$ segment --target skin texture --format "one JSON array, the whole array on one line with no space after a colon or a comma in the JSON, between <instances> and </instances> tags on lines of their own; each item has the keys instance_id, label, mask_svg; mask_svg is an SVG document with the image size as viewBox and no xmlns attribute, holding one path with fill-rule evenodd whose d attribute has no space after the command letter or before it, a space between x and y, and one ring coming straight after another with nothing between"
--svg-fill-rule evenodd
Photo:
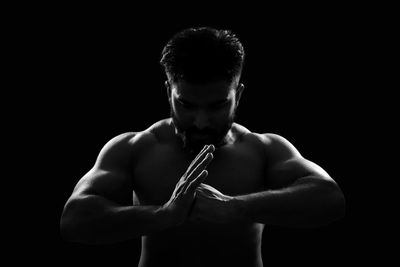
<instances>
[{"instance_id":1,"label":"skin texture","mask_svg":"<svg viewBox=\"0 0 400 267\"><path fill-rule=\"evenodd\" d=\"M61 221L61 233L68 240L85 243L111 243L133 238L142 238L142 253L139 266L262 266L261 251L261 237L264 226L269 224L292 227L312 227L327 224L343 216L344 206L343 194L333 179L318 165L302 157L289 141L278 135L255 133L232 121L244 87L235 80L231 83L223 82L199 85L166 82L168 96L171 106L171 117L157 122L144 131L123 134L110 140L101 151L94 167L80 180L66 204ZM214 104L221 99L227 100L218 105Z\"/></svg>"}]
</instances>

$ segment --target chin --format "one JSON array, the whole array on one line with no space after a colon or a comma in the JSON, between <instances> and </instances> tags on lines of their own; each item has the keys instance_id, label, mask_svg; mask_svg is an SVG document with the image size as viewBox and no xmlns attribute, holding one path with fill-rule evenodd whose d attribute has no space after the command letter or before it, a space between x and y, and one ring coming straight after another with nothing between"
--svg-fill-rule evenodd
<instances>
[{"instance_id":1,"label":"chin","mask_svg":"<svg viewBox=\"0 0 400 267\"><path fill-rule=\"evenodd\" d=\"M209 145L213 144L215 146L220 143L220 141L223 139L219 138L220 139L213 137L209 137L205 138L191 138L187 139L188 141L187 145L189 146L187 147L204 147L204 145Z\"/></svg>"}]
</instances>

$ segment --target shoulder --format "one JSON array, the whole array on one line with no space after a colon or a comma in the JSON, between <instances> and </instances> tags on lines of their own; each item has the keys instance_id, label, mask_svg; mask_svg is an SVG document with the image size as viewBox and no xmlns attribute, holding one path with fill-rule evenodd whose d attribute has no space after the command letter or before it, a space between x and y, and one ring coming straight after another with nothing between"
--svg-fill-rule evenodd
<instances>
[{"instance_id":1,"label":"shoulder","mask_svg":"<svg viewBox=\"0 0 400 267\"><path fill-rule=\"evenodd\" d=\"M259 155L263 157L265 157L265 153L264 149L263 138L261 134L254 132L253 132L244 126L237 123L233 123L231 130L235 140L235 147L245 147L247 151L249 148L251 151L255 151Z\"/></svg>"},{"instance_id":2,"label":"shoulder","mask_svg":"<svg viewBox=\"0 0 400 267\"><path fill-rule=\"evenodd\" d=\"M147 150L159 143L159 139L158 134L159 134L160 122L158 122L145 129L141 131L131 132L122 133L110 139L103 147L100 152L96 161L96 166L104 168L108 165L130 165Z\"/></svg>"},{"instance_id":3,"label":"shoulder","mask_svg":"<svg viewBox=\"0 0 400 267\"><path fill-rule=\"evenodd\" d=\"M263 142L267 157L272 161L284 161L295 158L300 158L302 157L300 153L296 148L289 140L282 136L277 134L269 133L265 133L260 135L260 137Z\"/></svg>"},{"instance_id":4,"label":"shoulder","mask_svg":"<svg viewBox=\"0 0 400 267\"><path fill-rule=\"evenodd\" d=\"M174 132L172 124L172 120L171 118L167 118L158 121L152 124L146 131L147 132L152 135L155 141L159 142L163 142L168 141L174 136Z\"/></svg>"},{"instance_id":5,"label":"shoulder","mask_svg":"<svg viewBox=\"0 0 400 267\"><path fill-rule=\"evenodd\" d=\"M280 135L272 133L262 133L252 132L248 130L245 131L242 139L247 143L256 147L260 150L262 150L262 152L269 162L271 163L275 161L283 161L288 160L294 158L299 158L302 156L299 152L291 142L284 137Z\"/></svg>"},{"instance_id":6,"label":"shoulder","mask_svg":"<svg viewBox=\"0 0 400 267\"><path fill-rule=\"evenodd\" d=\"M154 145L161 141L161 140L167 136L168 128L168 121L166 118L165 120L161 120L149 126L148 128L141 131L132 132L128 132L120 134L110 139L106 144L103 149L109 150L110 149L124 150L126 149L128 150L133 148L136 149L141 149L142 147L146 147Z\"/></svg>"},{"instance_id":7,"label":"shoulder","mask_svg":"<svg viewBox=\"0 0 400 267\"><path fill-rule=\"evenodd\" d=\"M296 151L286 151L289 152L297 152L297 151L289 140L282 136L277 134L271 133L265 133L261 134L257 134L260 140L264 145L270 149L274 149L278 148L286 150L296 150Z\"/></svg>"},{"instance_id":8,"label":"shoulder","mask_svg":"<svg viewBox=\"0 0 400 267\"><path fill-rule=\"evenodd\" d=\"M263 145L263 146L270 145L272 140L276 135L267 133L261 134L250 130L244 126L237 123L232 124L232 131L235 136L236 136L236 140L240 142L253 143L258 146Z\"/></svg>"}]
</instances>

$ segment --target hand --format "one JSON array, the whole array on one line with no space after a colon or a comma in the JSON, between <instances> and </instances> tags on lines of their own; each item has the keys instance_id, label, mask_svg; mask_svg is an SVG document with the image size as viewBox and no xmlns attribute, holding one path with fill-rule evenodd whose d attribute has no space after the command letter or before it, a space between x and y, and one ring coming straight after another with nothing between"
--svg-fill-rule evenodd
<instances>
[{"instance_id":1,"label":"hand","mask_svg":"<svg viewBox=\"0 0 400 267\"><path fill-rule=\"evenodd\" d=\"M208 174L206 168L213 158L212 153L215 149L213 145L205 146L191 163L185 173L180 179L176 185L171 197L167 203L163 205L162 209L167 211L171 213L173 224L182 224L187 218L193 202L195 197L196 188L204 181Z\"/></svg>"},{"instance_id":2,"label":"hand","mask_svg":"<svg viewBox=\"0 0 400 267\"><path fill-rule=\"evenodd\" d=\"M213 187L209 185L205 184L200 184L196 190L196 198L194 206L192 211L190 215L190 220L201 220L216 223L227 223L239 220L241 219L240 213L236 204L235 198L224 194L219 191Z\"/></svg>"}]
</instances>

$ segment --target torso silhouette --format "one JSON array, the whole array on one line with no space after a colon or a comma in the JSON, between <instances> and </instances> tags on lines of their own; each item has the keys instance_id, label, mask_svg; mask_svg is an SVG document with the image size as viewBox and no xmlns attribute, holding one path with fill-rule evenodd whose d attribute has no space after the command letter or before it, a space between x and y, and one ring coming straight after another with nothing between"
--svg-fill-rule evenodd
<instances>
[{"instance_id":1,"label":"torso silhouette","mask_svg":"<svg viewBox=\"0 0 400 267\"><path fill-rule=\"evenodd\" d=\"M261 255L261 240L263 225L247 221L224 224L190 221L182 225L142 237L142 252L139 266L247 266L262 266ZM143 134L143 148L134 153L132 175L134 190L134 201L144 205L161 205L167 202L171 196L176 184L196 155L190 153L183 150L168 119L156 123ZM209 174L204 183L212 186L223 193L232 196L257 192L265 189L265 174L266 159L257 134L251 132L242 126L234 123L231 129L236 141L216 149L213 160L207 169Z\"/></svg>"}]
</instances>

